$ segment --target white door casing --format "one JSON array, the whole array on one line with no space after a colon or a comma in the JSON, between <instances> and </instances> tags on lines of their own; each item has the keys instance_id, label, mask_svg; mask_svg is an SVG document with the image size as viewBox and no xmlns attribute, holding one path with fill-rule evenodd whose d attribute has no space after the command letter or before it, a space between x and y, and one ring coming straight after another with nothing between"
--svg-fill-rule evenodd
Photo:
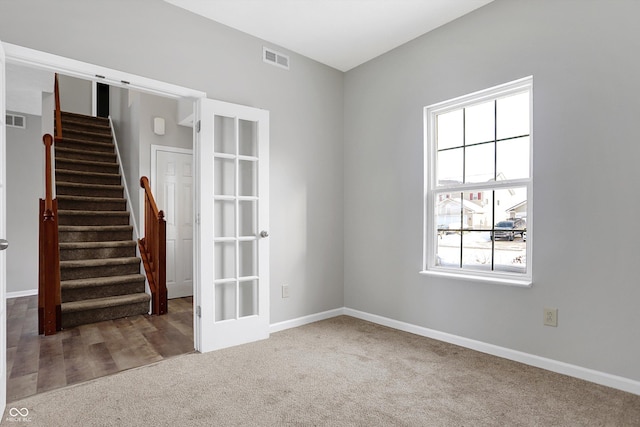
<instances>
[{"instance_id":1,"label":"white door casing","mask_svg":"<svg viewBox=\"0 0 640 427\"><path fill-rule=\"evenodd\" d=\"M156 198L158 208L164 211L166 223L166 282L168 293L168 298L179 298L193 295L193 183L192 150L153 145L151 155L152 162L151 183L152 191Z\"/></svg>"},{"instance_id":2,"label":"white door casing","mask_svg":"<svg viewBox=\"0 0 640 427\"><path fill-rule=\"evenodd\" d=\"M6 239L6 132L5 87L5 56L2 44L0 42L0 239ZM7 378L6 365L6 251L0 249L0 413L4 413L6 402L6 382Z\"/></svg>"},{"instance_id":3,"label":"white door casing","mask_svg":"<svg viewBox=\"0 0 640 427\"><path fill-rule=\"evenodd\" d=\"M199 351L204 352L269 338L269 245L268 233L269 169L269 112L264 110L200 98L197 110L198 130L194 152L196 161L196 204L197 210L196 257L199 261L195 279L200 282L196 295L196 336L201 344Z\"/></svg>"}]
</instances>

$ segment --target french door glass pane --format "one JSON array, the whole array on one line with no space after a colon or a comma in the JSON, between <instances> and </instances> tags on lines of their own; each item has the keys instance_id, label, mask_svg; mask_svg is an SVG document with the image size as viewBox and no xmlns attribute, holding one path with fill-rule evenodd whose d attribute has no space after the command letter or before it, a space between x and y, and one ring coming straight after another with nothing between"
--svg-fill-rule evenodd
<instances>
[{"instance_id":1,"label":"french door glass pane","mask_svg":"<svg viewBox=\"0 0 640 427\"><path fill-rule=\"evenodd\" d=\"M216 200L214 203L214 232L216 237L235 237L235 202L226 200Z\"/></svg>"},{"instance_id":2,"label":"french door glass pane","mask_svg":"<svg viewBox=\"0 0 640 427\"><path fill-rule=\"evenodd\" d=\"M495 137L495 112L494 101L490 101L470 107L465 109L464 127L465 129L465 145L469 145L482 142L494 141Z\"/></svg>"},{"instance_id":3,"label":"french door glass pane","mask_svg":"<svg viewBox=\"0 0 640 427\"><path fill-rule=\"evenodd\" d=\"M498 175L503 179L511 179L528 178L530 174L529 168L530 138L528 137L517 138L497 142L496 164Z\"/></svg>"},{"instance_id":4,"label":"french door glass pane","mask_svg":"<svg viewBox=\"0 0 640 427\"><path fill-rule=\"evenodd\" d=\"M240 277L257 276L257 241L252 240L250 241L243 241L239 242L239 252L240 270L239 268Z\"/></svg>"},{"instance_id":5,"label":"french door glass pane","mask_svg":"<svg viewBox=\"0 0 640 427\"><path fill-rule=\"evenodd\" d=\"M233 159L219 158L215 158L214 163L214 195L235 195L235 162Z\"/></svg>"},{"instance_id":6,"label":"french door glass pane","mask_svg":"<svg viewBox=\"0 0 640 427\"><path fill-rule=\"evenodd\" d=\"M216 322L225 320L234 319L236 318L236 281L232 282L220 283L215 284L215 320Z\"/></svg>"},{"instance_id":7,"label":"french door glass pane","mask_svg":"<svg viewBox=\"0 0 640 427\"><path fill-rule=\"evenodd\" d=\"M219 153L236 154L235 122L234 118L221 116L215 116L214 121L214 152Z\"/></svg>"},{"instance_id":8,"label":"french door glass pane","mask_svg":"<svg viewBox=\"0 0 640 427\"><path fill-rule=\"evenodd\" d=\"M239 317L244 317L258 314L258 280L251 280L249 281L241 281L239 284L239 311L240 309Z\"/></svg>"},{"instance_id":9,"label":"french door glass pane","mask_svg":"<svg viewBox=\"0 0 640 427\"><path fill-rule=\"evenodd\" d=\"M471 183L486 182L495 178L495 167L494 169L495 159L494 143L487 143L465 148L465 183Z\"/></svg>"},{"instance_id":10,"label":"french door glass pane","mask_svg":"<svg viewBox=\"0 0 640 427\"><path fill-rule=\"evenodd\" d=\"M239 154L247 156L254 156L254 157L258 155L257 148L257 123L252 121L239 120Z\"/></svg>"},{"instance_id":11,"label":"french door glass pane","mask_svg":"<svg viewBox=\"0 0 640 427\"><path fill-rule=\"evenodd\" d=\"M239 167L240 171L239 176L239 196L257 196L257 162L253 161L249 161L239 160Z\"/></svg>"},{"instance_id":12,"label":"french door glass pane","mask_svg":"<svg viewBox=\"0 0 640 427\"><path fill-rule=\"evenodd\" d=\"M235 242L216 242L215 244L214 253L215 279L220 279L235 278L236 276L235 268L236 264Z\"/></svg>"},{"instance_id":13,"label":"french door glass pane","mask_svg":"<svg viewBox=\"0 0 640 427\"><path fill-rule=\"evenodd\" d=\"M461 147L463 144L463 110L459 109L448 113L438 115L436 123L437 143L436 150L441 150L456 147Z\"/></svg>"},{"instance_id":14,"label":"french door glass pane","mask_svg":"<svg viewBox=\"0 0 640 427\"><path fill-rule=\"evenodd\" d=\"M243 201L245 200L239 202L239 215L238 219L239 225L239 236L253 236L257 235L257 201Z\"/></svg>"},{"instance_id":15,"label":"french door glass pane","mask_svg":"<svg viewBox=\"0 0 640 427\"><path fill-rule=\"evenodd\" d=\"M530 133L529 93L526 92L514 95L503 98L497 100L497 117L496 130L498 139L510 138L518 136L529 135Z\"/></svg>"}]
</instances>

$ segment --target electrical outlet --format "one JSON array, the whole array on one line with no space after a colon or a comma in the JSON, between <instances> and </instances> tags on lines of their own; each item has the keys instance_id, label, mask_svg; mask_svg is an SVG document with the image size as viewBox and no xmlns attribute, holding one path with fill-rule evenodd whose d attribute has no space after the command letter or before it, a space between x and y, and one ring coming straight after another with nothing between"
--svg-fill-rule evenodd
<instances>
[{"instance_id":1,"label":"electrical outlet","mask_svg":"<svg viewBox=\"0 0 640 427\"><path fill-rule=\"evenodd\" d=\"M544 325L549 326L557 327L557 321L558 309L544 308Z\"/></svg>"},{"instance_id":2,"label":"electrical outlet","mask_svg":"<svg viewBox=\"0 0 640 427\"><path fill-rule=\"evenodd\" d=\"M282 287L282 298L289 298L290 294L289 293L289 285L287 284L283 284Z\"/></svg>"}]
</instances>

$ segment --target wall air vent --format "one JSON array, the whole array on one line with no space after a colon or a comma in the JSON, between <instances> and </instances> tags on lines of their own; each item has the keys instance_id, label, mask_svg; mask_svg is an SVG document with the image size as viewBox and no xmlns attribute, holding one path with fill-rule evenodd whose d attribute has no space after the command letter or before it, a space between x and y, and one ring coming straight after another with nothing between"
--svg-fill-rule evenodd
<instances>
[{"instance_id":1,"label":"wall air vent","mask_svg":"<svg viewBox=\"0 0 640 427\"><path fill-rule=\"evenodd\" d=\"M289 56L283 54L268 48L263 47L263 61L270 64L289 70L289 65L290 61Z\"/></svg>"},{"instance_id":2,"label":"wall air vent","mask_svg":"<svg viewBox=\"0 0 640 427\"><path fill-rule=\"evenodd\" d=\"M6 126L25 129L26 127L26 117L21 115L10 114L6 114Z\"/></svg>"}]
</instances>

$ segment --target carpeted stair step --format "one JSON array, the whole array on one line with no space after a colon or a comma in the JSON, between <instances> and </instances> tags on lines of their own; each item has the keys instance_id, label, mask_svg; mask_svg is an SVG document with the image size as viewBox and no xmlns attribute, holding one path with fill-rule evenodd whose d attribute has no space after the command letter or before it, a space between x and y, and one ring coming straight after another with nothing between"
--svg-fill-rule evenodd
<instances>
[{"instance_id":1,"label":"carpeted stair step","mask_svg":"<svg viewBox=\"0 0 640 427\"><path fill-rule=\"evenodd\" d=\"M74 139L77 139L85 141L99 142L104 143L112 143L112 137L110 131L109 133L99 132L101 133L83 131L63 128L63 137Z\"/></svg>"},{"instance_id":2,"label":"carpeted stair step","mask_svg":"<svg viewBox=\"0 0 640 427\"><path fill-rule=\"evenodd\" d=\"M56 168L56 181L73 182L91 184L114 185L121 185L121 178L119 173L95 173L71 170L67 170L57 167Z\"/></svg>"},{"instance_id":3,"label":"carpeted stair step","mask_svg":"<svg viewBox=\"0 0 640 427\"><path fill-rule=\"evenodd\" d=\"M113 226L79 226L59 225L59 243L74 242L94 242L117 241L123 241L132 240L132 235L133 227L121 225Z\"/></svg>"},{"instance_id":4,"label":"carpeted stair step","mask_svg":"<svg viewBox=\"0 0 640 427\"><path fill-rule=\"evenodd\" d=\"M76 129L85 130L93 132L110 132L109 119L102 117L85 116L80 114L70 113L62 110L62 129Z\"/></svg>"},{"instance_id":5,"label":"carpeted stair step","mask_svg":"<svg viewBox=\"0 0 640 427\"><path fill-rule=\"evenodd\" d=\"M61 281L61 297L63 303L115 296L140 293L145 292L145 279L143 275L139 274L126 275L86 279L78 279Z\"/></svg>"},{"instance_id":6,"label":"carpeted stair step","mask_svg":"<svg viewBox=\"0 0 640 427\"><path fill-rule=\"evenodd\" d=\"M56 165L56 169L71 170L90 172L100 173L119 174L119 166L117 163L95 162L97 161L78 160L62 158L56 156L55 159Z\"/></svg>"},{"instance_id":7,"label":"carpeted stair step","mask_svg":"<svg viewBox=\"0 0 640 427\"><path fill-rule=\"evenodd\" d=\"M57 197L59 209L66 210L83 210L112 211L122 211L126 210L126 200L122 198L89 197L85 196L77 196L59 195Z\"/></svg>"},{"instance_id":8,"label":"carpeted stair step","mask_svg":"<svg viewBox=\"0 0 640 427\"><path fill-rule=\"evenodd\" d=\"M62 319L62 328L69 328L80 325L118 318L144 314L148 313L149 307L150 296L145 293L137 293L128 295L91 299L89 300L61 303Z\"/></svg>"},{"instance_id":9,"label":"carpeted stair step","mask_svg":"<svg viewBox=\"0 0 640 427\"><path fill-rule=\"evenodd\" d=\"M113 185L93 184L72 182L56 181L56 194L58 195L84 196L93 197L118 198L124 198L124 187L121 185Z\"/></svg>"},{"instance_id":10,"label":"carpeted stair step","mask_svg":"<svg viewBox=\"0 0 640 427\"><path fill-rule=\"evenodd\" d=\"M89 116L77 113L74 113L66 111L61 111L61 115L63 127L64 130L66 124L70 122L78 123L101 124L99 125L109 126L109 119L102 117Z\"/></svg>"},{"instance_id":11,"label":"carpeted stair step","mask_svg":"<svg viewBox=\"0 0 640 427\"><path fill-rule=\"evenodd\" d=\"M113 163L117 161L115 153L111 153L98 151L93 151L86 149L78 149L62 147L55 147L55 154L56 158L72 159L77 160L84 160L96 162Z\"/></svg>"},{"instance_id":12,"label":"carpeted stair step","mask_svg":"<svg viewBox=\"0 0 640 427\"><path fill-rule=\"evenodd\" d=\"M63 120L63 135L65 131L70 131L86 133L101 134L108 134L112 131L108 123L106 125L72 120ZM54 126L54 131L58 129Z\"/></svg>"},{"instance_id":13,"label":"carpeted stair step","mask_svg":"<svg viewBox=\"0 0 640 427\"><path fill-rule=\"evenodd\" d=\"M129 213L126 211L96 211L74 210L58 210L58 217L59 225L71 225L94 226L123 225L129 225Z\"/></svg>"},{"instance_id":14,"label":"carpeted stair step","mask_svg":"<svg viewBox=\"0 0 640 427\"><path fill-rule=\"evenodd\" d=\"M103 152L108 153L115 153L115 148L113 143L103 143L80 140L81 139L74 139L63 136L62 140L55 143L54 147L62 148L86 150Z\"/></svg>"},{"instance_id":15,"label":"carpeted stair step","mask_svg":"<svg viewBox=\"0 0 640 427\"><path fill-rule=\"evenodd\" d=\"M98 259L80 260L60 261L60 281L78 279L96 278L103 277L136 274L140 272L140 259L135 257L129 257L125 258L118 258Z\"/></svg>"},{"instance_id":16,"label":"carpeted stair step","mask_svg":"<svg viewBox=\"0 0 640 427\"><path fill-rule=\"evenodd\" d=\"M137 242L130 240L125 241L89 242L64 242L59 244L60 260L65 261L89 259L124 258L136 257L136 248Z\"/></svg>"}]
</instances>

